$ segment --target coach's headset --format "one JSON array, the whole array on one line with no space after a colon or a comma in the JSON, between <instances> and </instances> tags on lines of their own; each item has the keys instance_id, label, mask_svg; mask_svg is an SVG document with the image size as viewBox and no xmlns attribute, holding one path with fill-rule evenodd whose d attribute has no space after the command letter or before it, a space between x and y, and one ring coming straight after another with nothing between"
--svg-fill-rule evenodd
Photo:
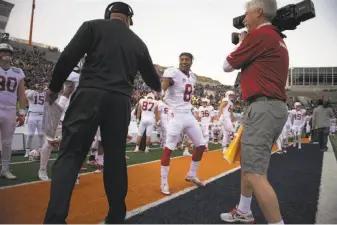
<instances>
[{"instance_id":1,"label":"coach's headset","mask_svg":"<svg viewBox=\"0 0 337 225\"><path fill-rule=\"evenodd\" d=\"M133 25L133 21L132 18L134 14L132 8L127 4L123 2L114 2L110 4L106 7L104 18L106 19L110 19L112 13L121 13L127 16L130 16L130 23L131 27Z\"/></svg>"}]
</instances>

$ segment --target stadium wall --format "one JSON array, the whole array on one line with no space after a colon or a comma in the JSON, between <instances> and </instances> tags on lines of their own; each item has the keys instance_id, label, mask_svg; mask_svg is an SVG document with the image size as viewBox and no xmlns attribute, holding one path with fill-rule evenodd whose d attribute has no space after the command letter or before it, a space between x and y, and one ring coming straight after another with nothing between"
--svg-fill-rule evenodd
<instances>
[{"instance_id":1,"label":"stadium wall","mask_svg":"<svg viewBox=\"0 0 337 225\"><path fill-rule=\"evenodd\" d=\"M12 10L14 6L14 4L1 0L0 3L0 33L5 33L6 27Z\"/></svg>"}]
</instances>

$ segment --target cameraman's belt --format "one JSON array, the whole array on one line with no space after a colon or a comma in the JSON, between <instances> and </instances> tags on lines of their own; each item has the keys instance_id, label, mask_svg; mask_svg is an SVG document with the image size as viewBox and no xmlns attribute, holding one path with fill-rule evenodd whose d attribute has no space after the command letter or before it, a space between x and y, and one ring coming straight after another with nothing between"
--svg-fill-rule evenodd
<instances>
[{"instance_id":1,"label":"cameraman's belt","mask_svg":"<svg viewBox=\"0 0 337 225\"><path fill-rule=\"evenodd\" d=\"M279 101L281 100L273 97L263 96L253 96L249 98L248 98L246 102L245 103L246 106L250 105L251 103L265 101Z\"/></svg>"}]
</instances>

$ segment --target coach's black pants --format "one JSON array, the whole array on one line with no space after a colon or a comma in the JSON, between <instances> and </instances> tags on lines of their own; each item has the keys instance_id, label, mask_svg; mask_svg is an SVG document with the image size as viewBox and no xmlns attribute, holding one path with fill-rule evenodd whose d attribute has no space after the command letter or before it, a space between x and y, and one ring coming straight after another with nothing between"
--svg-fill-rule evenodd
<instances>
[{"instance_id":1,"label":"coach's black pants","mask_svg":"<svg viewBox=\"0 0 337 225\"><path fill-rule=\"evenodd\" d=\"M92 88L80 88L74 93L64 119L62 129L62 141L60 145L59 155L53 167L50 198L44 222L46 224L60 224L64 223L68 215L70 200L77 176L90 148L98 127L100 126L101 135L104 152L104 167L103 174L105 190L108 199L109 207L109 211L106 219L106 223L124 223L126 212L125 198L127 194L127 169L125 155L126 141L130 119L130 98L125 95Z\"/></svg>"}]
</instances>

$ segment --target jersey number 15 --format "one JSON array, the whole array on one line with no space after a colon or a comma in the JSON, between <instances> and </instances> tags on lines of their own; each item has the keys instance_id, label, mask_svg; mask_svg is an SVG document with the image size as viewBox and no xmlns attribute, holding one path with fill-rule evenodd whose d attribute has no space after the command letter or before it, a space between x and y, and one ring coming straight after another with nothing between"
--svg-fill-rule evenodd
<instances>
[{"instance_id":1,"label":"jersey number 15","mask_svg":"<svg viewBox=\"0 0 337 225\"><path fill-rule=\"evenodd\" d=\"M34 102L35 106L36 104L40 105L44 105L44 99L45 101L44 96L36 96L35 94L34 98Z\"/></svg>"}]
</instances>

